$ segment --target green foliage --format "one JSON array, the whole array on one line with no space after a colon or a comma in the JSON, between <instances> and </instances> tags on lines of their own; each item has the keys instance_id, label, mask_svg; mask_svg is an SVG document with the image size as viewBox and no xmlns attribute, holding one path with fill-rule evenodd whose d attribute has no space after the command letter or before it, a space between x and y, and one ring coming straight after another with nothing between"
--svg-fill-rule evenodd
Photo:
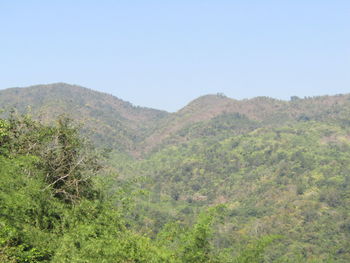
<instances>
[{"instance_id":1,"label":"green foliage","mask_svg":"<svg viewBox=\"0 0 350 263\"><path fill-rule=\"evenodd\" d=\"M126 217L123 213L128 210L121 206L129 205L123 201L126 194L124 190L114 188L115 196L103 192L93 180L99 170L93 168L96 164L89 159L81 161L82 156L89 156L88 154L82 155L82 149L86 150L83 143L77 135L76 129L70 126L70 121L66 119L60 119L56 127L43 127L26 117L10 120L8 137L5 145L7 149L6 154L0 155L0 259L4 262L21 262L25 263L44 262L167 262L166 253L159 249L148 239L127 228ZM33 130L39 131L41 140L37 140L34 147ZM66 196L58 195L58 190L69 192L71 198L67 200ZM61 180L59 187L51 182L65 175L69 175ZM83 174L89 174L88 183ZM84 183L78 182L84 178ZM73 185L70 180L75 180Z\"/></svg>"},{"instance_id":2,"label":"green foliage","mask_svg":"<svg viewBox=\"0 0 350 263\"><path fill-rule=\"evenodd\" d=\"M63 84L29 88L23 93L19 90L7 90L0 98L0 105L9 106L19 99L18 111L23 112L27 104L33 105L32 111L41 122L34 121L28 116L10 114L7 119L0 119L0 262L236 262L350 262L350 211L350 146L349 95L308 98L294 98L289 103L262 97L250 100L236 101L223 96L210 95L199 98L180 111L173 114L135 107L110 96ZM103 159L107 152L96 151L81 136L81 131L91 136L97 145L109 145L115 150L109 156L116 159L107 162ZM55 123L52 118L65 111L72 112L74 118L87 122L81 130L68 118L60 117ZM225 203L226 210L207 209ZM143 193L133 201L135 191ZM140 158L135 161L128 152ZM120 176L112 180L117 170Z\"/></svg>"},{"instance_id":3,"label":"green foliage","mask_svg":"<svg viewBox=\"0 0 350 263\"><path fill-rule=\"evenodd\" d=\"M212 228L213 222L215 218L216 210L210 209L202 214L201 213L195 225L188 231L185 234L181 241L182 245L180 258L182 259L182 262L196 263L213 262L219 262L214 252L214 248L212 246L210 242L212 235Z\"/></svg>"},{"instance_id":4,"label":"green foliage","mask_svg":"<svg viewBox=\"0 0 350 263\"><path fill-rule=\"evenodd\" d=\"M86 151L84 143L80 138L77 129L72 124L70 119L66 118L59 119L56 127L50 130L50 140L47 147L41 152L42 162L40 167L46 175L46 183L51 187L55 189L55 196L68 202L72 202L83 197L92 198L96 193L92 186L91 176L97 173L101 168L96 156Z\"/></svg>"},{"instance_id":5,"label":"green foliage","mask_svg":"<svg viewBox=\"0 0 350 263\"><path fill-rule=\"evenodd\" d=\"M5 120L0 120L0 137L1 139L6 136L8 135L8 133L9 123Z\"/></svg>"},{"instance_id":6,"label":"green foliage","mask_svg":"<svg viewBox=\"0 0 350 263\"><path fill-rule=\"evenodd\" d=\"M337 262L346 262L350 259L348 222L350 198L349 155L350 143L348 139L349 129L341 126L313 121L304 122L278 127L265 127L246 133L225 138L216 136L199 138L180 145L167 147L143 160L121 164L124 173L141 174L146 178L142 186L149 191L149 198L139 201L139 206L148 208L142 211L143 217L138 219L138 224L145 224L156 233L162 228L162 224L152 219L160 214L166 218L180 221L184 228L195 225L194 220L200 211L207 207L221 203L226 204L228 213L221 226L213 224L214 234L211 240L214 250L227 251L227 258L235 258L241 246L248 244L244 240L253 238L258 240L266 236L280 235L284 237L281 241L270 244L277 249L265 249L262 256L266 262L306 262L314 260L321 262L333 259Z\"/></svg>"},{"instance_id":7,"label":"green foliage","mask_svg":"<svg viewBox=\"0 0 350 263\"><path fill-rule=\"evenodd\" d=\"M6 127L0 158L0 262L32 263L47 262L59 263L98 262L133 262L156 263L167 262L171 263L228 262L213 245L214 222L225 209L221 206L212 208L200 214L197 221L192 227L175 224L176 228L166 227L153 239L144 234L138 233L129 218L138 213L130 207L131 189L129 183L104 182L105 178L96 156L78 135L78 131L67 118L60 118L55 126L45 126L33 121L27 116L13 116L1 127Z\"/></svg>"},{"instance_id":8,"label":"green foliage","mask_svg":"<svg viewBox=\"0 0 350 263\"><path fill-rule=\"evenodd\" d=\"M47 232L53 229L58 222L59 214L61 210L61 205L54 200L49 191L43 191L45 186L43 182L32 177L33 173L37 172L35 166L36 158L29 156L27 157L18 157L10 160L0 157L0 175L2 179L0 182L0 209L1 213L0 218L1 231L0 232L1 254L5 254L9 259L13 259L17 262L33 262L44 261L50 257L51 249L47 242L49 242L54 246L54 241Z\"/></svg>"},{"instance_id":9,"label":"green foliage","mask_svg":"<svg viewBox=\"0 0 350 263\"><path fill-rule=\"evenodd\" d=\"M282 237L276 236L266 236L248 244L239 254L239 256L232 262L239 263L256 263L265 262L264 257L264 253L266 248L273 242L281 238Z\"/></svg>"},{"instance_id":10,"label":"green foliage","mask_svg":"<svg viewBox=\"0 0 350 263\"><path fill-rule=\"evenodd\" d=\"M223 209L221 206L208 209L200 214L196 222L192 227L185 226L178 222L168 223L157 236L159 244L165 246L173 248L173 257L179 260L179 262L197 263L208 262L224 262L222 261L218 261L218 254L216 253L212 243L213 231L213 223L218 217L218 212Z\"/></svg>"}]
</instances>

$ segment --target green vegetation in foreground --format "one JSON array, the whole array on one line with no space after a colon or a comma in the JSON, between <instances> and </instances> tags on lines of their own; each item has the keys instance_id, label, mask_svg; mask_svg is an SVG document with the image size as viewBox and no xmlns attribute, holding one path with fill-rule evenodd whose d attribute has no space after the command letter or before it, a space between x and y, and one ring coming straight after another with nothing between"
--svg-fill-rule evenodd
<instances>
[{"instance_id":1,"label":"green vegetation in foreground","mask_svg":"<svg viewBox=\"0 0 350 263\"><path fill-rule=\"evenodd\" d=\"M265 247L280 237L276 236L268 236L249 242L248 246L239 253L228 249L220 250L213 242L214 226L226 209L222 206L216 206L206 210L200 214L196 222L190 226L170 221L152 239L147 234L138 232L136 227L130 220L137 212L133 207L131 200L133 193L127 183L115 180L113 184L103 166L101 157L80 138L77 130L67 118L60 118L54 126L45 126L26 117L13 117L0 120L0 262L19 262L23 263L46 262L109 262L262 262Z\"/></svg>"},{"instance_id":2,"label":"green vegetation in foreground","mask_svg":"<svg viewBox=\"0 0 350 263\"><path fill-rule=\"evenodd\" d=\"M23 114L30 105L30 111L41 124L30 119L11 117L0 121L0 198L1 262L178 262L350 262L350 94L304 98L292 97L289 102L262 97L239 101L220 95L209 95L198 98L176 113L170 113L133 106L112 96L72 85L58 83L21 89L16 88L1 91L0 104L7 109L14 108ZM64 112L71 112L73 120L83 122L82 134L89 135L99 150L95 150L77 135L77 131L67 119L55 119ZM111 152L101 150L106 144Z\"/></svg>"}]
</instances>

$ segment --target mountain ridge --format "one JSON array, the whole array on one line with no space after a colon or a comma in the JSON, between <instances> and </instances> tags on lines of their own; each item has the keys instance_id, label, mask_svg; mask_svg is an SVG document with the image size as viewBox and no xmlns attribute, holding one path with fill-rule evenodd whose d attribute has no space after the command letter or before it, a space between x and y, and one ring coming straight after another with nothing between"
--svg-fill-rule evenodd
<instances>
[{"instance_id":1,"label":"mountain ridge","mask_svg":"<svg viewBox=\"0 0 350 263\"><path fill-rule=\"evenodd\" d=\"M57 83L53 84L32 86L27 88L12 88L0 91L0 107L6 109L15 108L20 112L26 112L29 105L32 113L44 122L53 119L62 114L67 114L79 122L83 122L88 130L92 130L94 134L93 139L108 145L113 141L113 137L117 139L118 144L122 145L121 149L130 149L135 139L142 138L152 124L168 114L167 112L143 107L137 107L110 94L95 91L75 85L71 85L63 83ZM110 137L108 133L113 133Z\"/></svg>"},{"instance_id":2,"label":"mountain ridge","mask_svg":"<svg viewBox=\"0 0 350 263\"><path fill-rule=\"evenodd\" d=\"M113 95L83 87L64 83L35 85L21 88L11 88L0 90L0 108L10 109L15 108L22 113L28 111L28 106L32 107L30 111L39 119L44 122L54 119L59 115L68 113L73 119L83 123L84 130L96 142L139 158L165 144L175 144L184 142L189 138L194 138L193 130L203 130L197 136L208 133L206 125L213 128L213 122L220 126L218 120L234 122L237 114L252 122L277 125L291 121L331 118L345 105L349 105L350 94L343 94L301 98L294 96L290 101L286 101L262 96L249 99L238 100L230 98L222 94L209 94L198 97L176 112L172 113L165 111L151 108L136 106ZM221 131L216 129L216 134ZM192 135L187 133L191 131Z\"/></svg>"},{"instance_id":3,"label":"mountain ridge","mask_svg":"<svg viewBox=\"0 0 350 263\"><path fill-rule=\"evenodd\" d=\"M28 105L32 105L32 115L46 121L53 121L57 115L68 111L73 118L84 123L83 129L98 147L110 147L113 151L107 155L108 169L122 181L133 182L131 187L143 194L135 200L135 211L128 216L128 223L136 225L139 233L146 233L155 238L174 221L186 226L193 225L196 215L210 207L223 205L222 217L214 225L215 236L209 241L219 249L233 249L233 255L246 242L272 235L281 236L281 241L264 251L265 262L349 262L350 256L349 242L350 238L350 94L302 98L294 97L288 102L267 97L239 100L232 99L219 94L199 97L177 112L173 113L135 107L112 96L64 84L64 88L52 89L44 85L34 89L14 90L0 93L0 107L17 106L19 111L24 110ZM15 132L9 138L17 138Z\"/></svg>"}]
</instances>

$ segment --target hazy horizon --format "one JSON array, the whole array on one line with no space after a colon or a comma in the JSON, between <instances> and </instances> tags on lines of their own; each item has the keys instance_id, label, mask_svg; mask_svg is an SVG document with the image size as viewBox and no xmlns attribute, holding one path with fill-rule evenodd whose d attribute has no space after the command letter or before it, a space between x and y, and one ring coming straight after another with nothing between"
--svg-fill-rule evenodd
<instances>
[{"instance_id":1,"label":"hazy horizon","mask_svg":"<svg viewBox=\"0 0 350 263\"><path fill-rule=\"evenodd\" d=\"M2 90L18 88L22 89L34 87L39 86L54 85L61 84L73 86L78 86L82 88L86 88L93 91L100 92L106 94L111 95L117 98L132 104L133 106L151 108L157 110L161 110L169 112L176 112L182 109L195 100L205 96L215 95L224 96L238 101L254 99L255 98L262 97L266 97L277 100L286 101L286 102L291 100L294 96L298 97L300 99L305 99L314 97L331 96L343 95L350 94L350 92L346 93L340 93L318 94L311 96L298 96L294 95L286 99L277 98L272 96L265 96L263 95L250 97L248 98L237 98L231 97L223 93L218 92L214 93L201 94L198 96L189 100L189 101L185 102L185 104L179 108L173 111L170 111L166 109L160 108L156 108L143 105L134 104L132 100L130 100L130 101L116 95L103 91L86 87L82 86L83 85L61 82L58 82L54 83L45 83L26 86L22 86L12 87L0 89L0 91Z\"/></svg>"},{"instance_id":2,"label":"hazy horizon","mask_svg":"<svg viewBox=\"0 0 350 263\"><path fill-rule=\"evenodd\" d=\"M73 1L47 2L36 0L24 2L17 0L0 4L0 21L4 26L0 28L2 39L0 43L2 61L0 68L2 74L1 89L59 82L74 84L110 94L139 106L161 109L173 112L185 106L189 101L206 94L223 93L230 98L241 99L263 96L286 100L293 96L313 96L348 93L350 85L350 2L346 1L274 1L178 1L174 2L152 1Z\"/></svg>"}]
</instances>

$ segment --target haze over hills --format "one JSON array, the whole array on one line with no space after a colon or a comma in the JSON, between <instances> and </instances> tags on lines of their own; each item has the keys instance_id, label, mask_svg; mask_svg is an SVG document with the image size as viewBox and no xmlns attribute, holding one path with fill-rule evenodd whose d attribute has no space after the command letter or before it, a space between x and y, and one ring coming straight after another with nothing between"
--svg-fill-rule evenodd
<instances>
[{"instance_id":1,"label":"haze over hills","mask_svg":"<svg viewBox=\"0 0 350 263\"><path fill-rule=\"evenodd\" d=\"M1 71L0 102L0 263L350 263L350 1L91 1L13 1L0 1Z\"/></svg>"},{"instance_id":2,"label":"haze over hills","mask_svg":"<svg viewBox=\"0 0 350 263\"><path fill-rule=\"evenodd\" d=\"M159 121L168 115L167 112L148 108L136 107L130 103L104 93L93 91L89 89L74 85L70 85L63 83L58 83L54 84L33 86L26 88L12 88L0 91L0 107L7 109L15 108L20 112L29 112L39 119L45 122L54 119L61 114L65 114L80 122L84 123L84 128L95 141L107 145L123 150L131 151L136 143L140 141L149 134Z\"/></svg>"},{"instance_id":3,"label":"haze over hills","mask_svg":"<svg viewBox=\"0 0 350 263\"><path fill-rule=\"evenodd\" d=\"M248 130L265 125L279 125L291 121L296 121L301 119L314 120L326 119L332 117L345 106L349 107L349 95L324 96L300 99L294 96L291 101L285 101L264 97L257 97L252 99L238 100L232 99L220 94L203 96L196 99L175 113L169 113L165 111L142 107L137 107L114 96L84 88L80 86L63 83L39 85L24 88L11 88L0 91L0 108L7 109L15 108L20 112L29 112L37 118L45 122L54 119L59 115L66 114L76 120L83 123L83 129L95 142L135 156L141 156L159 148L166 144L175 144L213 133L217 135L224 131L219 129L213 130L223 121L235 132ZM238 117L249 120L249 129L239 126L233 129ZM342 117L337 115L338 119Z\"/></svg>"},{"instance_id":4,"label":"haze over hills","mask_svg":"<svg viewBox=\"0 0 350 263\"><path fill-rule=\"evenodd\" d=\"M14 88L0 91L0 108L8 109L15 108L21 112L26 112L28 106L33 117L48 124L65 112L75 120L83 123L83 131L93 140L97 147L109 147L113 150L108 159L109 168L121 175L122 180L134 180L132 186L145 195L137 198L136 209L127 215L127 222L135 227L138 234L149 235L156 240L164 229L173 235L169 223L180 222L179 230L192 225L200 212L218 205L225 206L220 223L214 224L214 235L207 242L222 256L227 252L227 258L212 262L252 262L248 261L232 261L233 256L237 256L240 248L251 241L270 236L278 236L282 239L264 252L264 259L256 262L350 262L350 94L304 98L292 97L290 101L283 101L265 97L242 100L235 100L220 94L199 97L177 112L173 113L154 109L137 107L114 96L62 83L24 88ZM15 144L8 149L17 149L16 129L12 137ZM29 133L30 140L19 141L24 144L40 135ZM180 242L174 241L169 247L179 247ZM138 158L124 158L130 155Z\"/></svg>"}]
</instances>

